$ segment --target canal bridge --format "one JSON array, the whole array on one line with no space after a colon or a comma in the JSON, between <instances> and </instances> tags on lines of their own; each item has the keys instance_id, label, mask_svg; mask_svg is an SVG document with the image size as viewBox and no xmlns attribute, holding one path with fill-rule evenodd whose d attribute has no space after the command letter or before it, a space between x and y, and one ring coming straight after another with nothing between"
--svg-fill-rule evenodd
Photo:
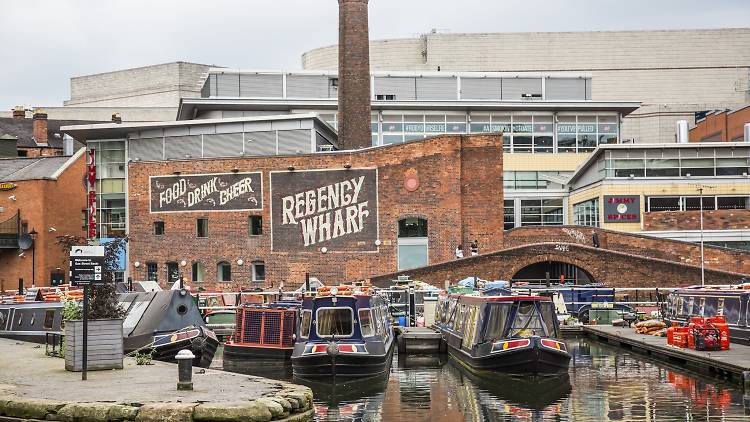
<instances>
[{"instance_id":1,"label":"canal bridge","mask_svg":"<svg viewBox=\"0 0 750 422\"><path fill-rule=\"evenodd\" d=\"M545 227L523 227L505 231L503 238L493 245L480 245L480 255L382 275L370 278L374 285L387 286L399 275L404 275L442 287L447 279L453 281L473 275L484 279L544 282L547 278L556 283L562 278L579 283L598 282L613 287L656 287L701 284L700 244L582 226L549 226ZM722 248L704 245L705 279L707 284L723 284L734 283L750 273L750 252Z\"/></svg>"}]
</instances>

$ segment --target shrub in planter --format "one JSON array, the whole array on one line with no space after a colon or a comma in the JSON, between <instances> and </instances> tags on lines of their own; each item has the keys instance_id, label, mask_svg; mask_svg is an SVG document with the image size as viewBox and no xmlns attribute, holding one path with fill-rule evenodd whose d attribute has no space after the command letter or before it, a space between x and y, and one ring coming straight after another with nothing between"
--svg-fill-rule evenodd
<instances>
[{"instance_id":1,"label":"shrub in planter","mask_svg":"<svg viewBox=\"0 0 750 422\"><path fill-rule=\"evenodd\" d=\"M105 245L105 253L103 277L104 284L92 285L89 289L88 331L88 340L87 369L93 370L102 369L123 369L123 332L122 325L124 314L123 310L119 307L114 279L114 271L118 266L118 255L124 248L128 238L118 238ZM65 370L76 371L82 371L83 341L83 319L68 319L77 316L73 310L69 310L64 317L65 347ZM86 243L86 239L70 236L60 236L57 241L68 252L73 245Z\"/></svg>"}]
</instances>

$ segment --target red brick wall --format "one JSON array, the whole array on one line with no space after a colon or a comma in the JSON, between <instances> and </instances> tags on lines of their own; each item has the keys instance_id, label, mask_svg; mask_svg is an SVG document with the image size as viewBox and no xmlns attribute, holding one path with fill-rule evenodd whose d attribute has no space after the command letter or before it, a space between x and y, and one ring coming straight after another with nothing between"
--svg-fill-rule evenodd
<instances>
[{"instance_id":1,"label":"red brick wall","mask_svg":"<svg viewBox=\"0 0 750 422\"><path fill-rule=\"evenodd\" d=\"M648 212L643 214L643 226L645 231L684 230L700 230L700 211L659 211L657 212ZM728 209L726 210L719 210L703 211L703 221L704 229L709 230L727 230L746 229L750 228L750 210L740 209Z\"/></svg>"},{"instance_id":2,"label":"red brick wall","mask_svg":"<svg viewBox=\"0 0 750 422\"><path fill-rule=\"evenodd\" d=\"M742 141L744 133L744 124L750 122L750 105L738 110L736 110L730 113L724 112L709 115L695 126L689 133L689 142L712 141Z\"/></svg>"},{"instance_id":3,"label":"red brick wall","mask_svg":"<svg viewBox=\"0 0 750 422\"><path fill-rule=\"evenodd\" d=\"M68 281L68 257L55 242L57 235L71 235L84 236L85 232L82 227L81 210L86 208L86 193L82 183L85 176L85 155L81 155L57 180L36 180L15 182L18 187L11 191L3 192L0 196L0 205L4 210L0 215L0 220L4 221L21 209L21 220L27 223L29 232L34 229L39 233L36 242L36 286L50 286L50 273L59 267L64 271ZM26 251L23 257L19 257L19 249L0 250L0 289L17 289L19 277L24 279L24 283L28 288L32 283L32 250ZM16 197L15 201L8 198L12 195ZM52 226L57 231L49 231Z\"/></svg>"},{"instance_id":4,"label":"red brick wall","mask_svg":"<svg viewBox=\"0 0 750 422\"><path fill-rule=\"evenodd\" d=\"M503 239L492 252L473 258L451 260L428 267L380 275L372 279L374 284L386 285L399 274L406 274L416 279L443 286L446 280L455 281L470 276L476 276L486 279L508 280L525 267L539 262L556 261L572 264L582 268L597 281L613 287L650 287L700 284L700 247L696 244L581 226L560 227L522 227L504 232ZM734 283L743 275L750 274L750 253L706 246L704 252L707 283ZM601 245L597 248L592 245L592 234L595 230Z\"/></svg>"},{"instance_id":5,"label":"red brick wall","mask_svg":"<svg viewBox=\"0 0 750 422\"><path fill-rule=\"evenodd\" d=\"M502 137L498 135L439 136L421 141L356 152L284 156L157 162L130 162L129 167L129 196L130 270L135 280L146 279L146 261L159 264L159 281L166 280L166 262L202 261L206 269L205 287L228 289L242 287L277 287L282 280L289 287L303 283L305 271L327 283L362 279L397 269L397 229L399 218L418 216L428 219L429 261L433 263L451 259L457 243L468 244L473 237L485 243L502 239ZM271 252L270 223L269 171L282 171L293 165L296 170L330 168L342 168L348 162L353 168L378 167L379 237L382 243L377 253L337 253L303 252L293 253ZM261 171L263 175L263 210L259 212L223 212L150 214L149 209L149 176L170 175L177 171L185 174L225 172L235 167L242 171ZM262 260L266 263L266 286L255 286L251 282L251 261ZM221 261L231 261L233 283L217 283L216 264ZM255 237L248 236L248 217L251 213L263 216L263 236ZM195 239L196 217L209 217L209 239ZM412 193L404 188L406 174L417 174L420 186ZM165 221L165 235L153 236L153 221ZM188 264L184 275L190 280L192 267ZM131 264L136 261L144 264L136 269ZM246 264L238 266L236 260L241 258Z\"/></svg>"}]
</instances>

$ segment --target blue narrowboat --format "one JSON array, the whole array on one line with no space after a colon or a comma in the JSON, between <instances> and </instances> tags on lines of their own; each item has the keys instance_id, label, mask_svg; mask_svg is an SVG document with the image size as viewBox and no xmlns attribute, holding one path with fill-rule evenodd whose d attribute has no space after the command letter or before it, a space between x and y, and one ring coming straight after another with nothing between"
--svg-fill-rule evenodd
<instances>
[{"instance_id":1,"label":"blue narrowboat","mask_svg":"<svg viewBox=\"0 0 750 422\"><path fill-rule=\"evenodd\" d=\"M348 286L319 288L316 296L303 299L297 331L297 338L291 357L294 376L301 378L326 378L330 377L357 378L376 376L388 372L391 363L394 349L394 335L390 317L385 301L379 296L371 294L370 289Z\"/></svg>"},{"instance_id":2,"label":"blue narrowboat","mask_svg":"<svg viewBox=\"0 0 750 422\"><path fill-rule=\"evenodd\" d=\"M560 338L560 332L553 302L548 297L503 295L499 296L482 296L474 294L442 294L436 309L436 321L435 326L441 333L447 344L449 354L470 370L480 373L487 371L494 371L518 374L533 373L538 374L555 373L567 368L571 357L564 342Z\"/></svg>"}]
</instances>

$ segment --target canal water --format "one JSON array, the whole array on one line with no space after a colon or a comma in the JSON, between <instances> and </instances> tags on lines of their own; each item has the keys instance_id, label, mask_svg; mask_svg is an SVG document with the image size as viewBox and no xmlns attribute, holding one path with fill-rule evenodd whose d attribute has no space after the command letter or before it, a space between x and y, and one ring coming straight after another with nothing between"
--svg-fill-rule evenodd
<instances>
[{"instance_id":1,"label":"canal water","mask_svg":"<svg viewBox=\"0 0 750 422\"><path fill-rule=\"evenodd\" d=\"M317 421L527 421L721 421L750 420L750 407L744 408L742 388L714 378L708 378L684 371L624 350L583 338L567 339L573 358L567 374L541 378L494 375L490 378L477 378L445 357L419 356L395 357L388 377L343 384L312 383L293 378L290 365L267 361L248 363L218 362L225 370L305 384L313 388Z\"/></svg>"}]
</instances>

